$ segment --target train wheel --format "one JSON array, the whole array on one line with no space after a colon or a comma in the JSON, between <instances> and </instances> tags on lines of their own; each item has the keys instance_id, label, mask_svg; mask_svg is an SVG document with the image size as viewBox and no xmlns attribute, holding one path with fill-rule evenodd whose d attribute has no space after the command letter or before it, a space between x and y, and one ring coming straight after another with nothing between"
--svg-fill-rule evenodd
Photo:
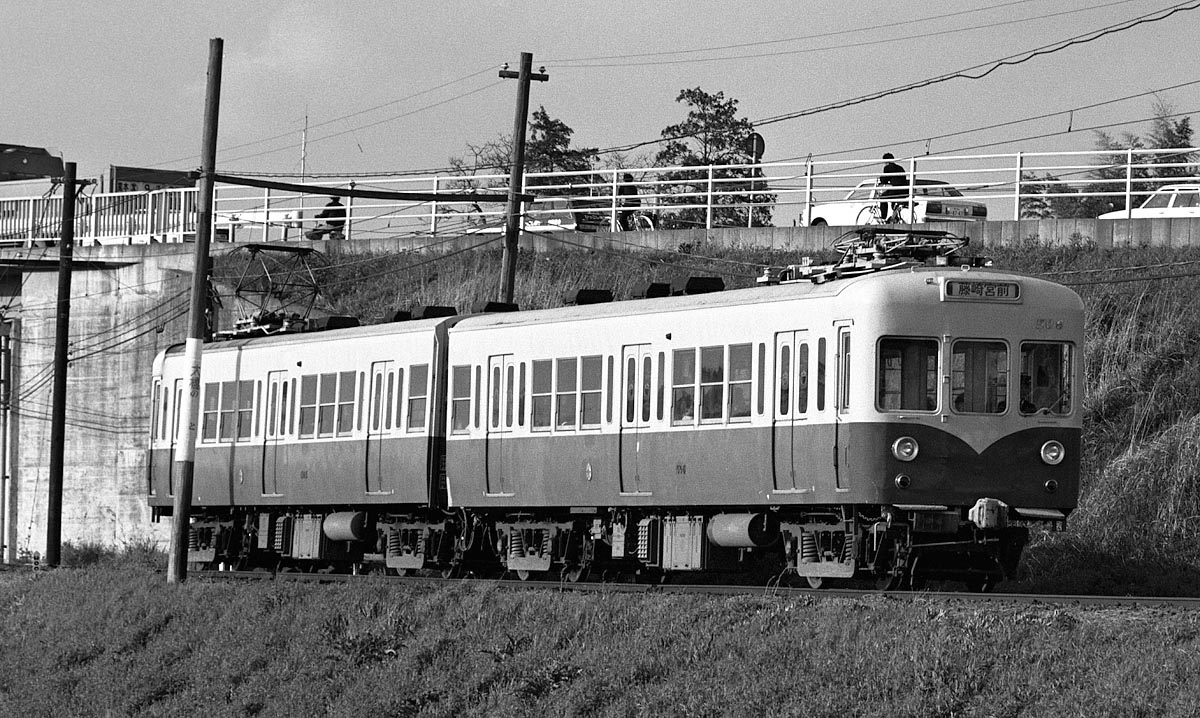
<instances>
[{"instance_id":1,"label":"train wheel","mask_svg":"<svg viewBox=\"0 0 1200 718\"><path fill-rule=\"evenodd\" d=\"M570 583L577 583L586 577L589 569L586 565L571 565L563 568L560 576L563 581Z\"/></svg>"},{"instance_id":2,"label":"train wheel","mask_svg":"<svg viewBox=\"0 0 1200 718\"><path fill-rule=\"evenodd\" d=\"M988 593L993 590L998 581L994 576L985 576L981 577L972 577L966 580L965 584L968 591L974 593Z\"/></svg>"},{"instance_id":3,"label":"train wheel","mask_svg":"<svg viewBox=\"0 0 1200 718\"><path fill-rule=\"evenodd\" d=\"M527 581L530 576L530 570L517 570L516 574L519 580L523 581Z\"/></svg>"},{"instance_id":4,"label":"train wheel","mask_svg":"<svg viewBox=\"0 0 1200 718\"><path fill-rule=\"evenodd\" d=\"M875 586L876 590L885 591L894 591L900 588L903 582L903 577L889 573L881 575L875 577Z\"/></svg>"},{"instance_id":5,"label":"train wheel","mask_svg":"<svg viewBox=\"0 0 1200 718\"><path fill-rule=\"evenodd\" d=\"M444 579L450 579L459 578L462 574L462 563L454 563L441 569L441 577Z\"/></svg>"},{"instance_id":6,"label":"train wheel","mask_svg":"<svg viewBox=\"0 0 1200 718\"><path fill-rule=\"evenodd\" d=\"M805 579L809 587L809 588L817 590L824 588L828 588L830 583L827 578L818 576L804 576Z\"/></svg>"}]
</instances>

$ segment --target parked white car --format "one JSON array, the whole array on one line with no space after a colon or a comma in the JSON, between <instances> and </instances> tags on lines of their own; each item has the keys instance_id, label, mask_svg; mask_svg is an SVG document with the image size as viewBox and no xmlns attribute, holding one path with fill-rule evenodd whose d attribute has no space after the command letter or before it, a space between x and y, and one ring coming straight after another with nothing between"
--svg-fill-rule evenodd
<instances>
[{"instance_id":1,"label":"parked white car","mask_svg":"<svg viewBox=\"0 0 1200 718\"><path fill-rule=\"evenodd\" d=\"M1099 215L1098 219L1104 219L1192 217L1200 217L1200 185L1192 184L1182 184L1180 185L1166 185L1159 188L1138 207L1131 210L1118 210Z\"/></svg>"},{"instance_id":2,"label":"parked white car","mask_svg":"<svg viewBox=\"0 0 1200 718\"><path fill-rule=\"evenodd\" d=\"M876 179L862 181L844 200L816 203L806 208L801 217L802 226L851 226L880 223L879 211L882 191L886 189L899 194L886 200L901 205L900 215L903 222L912 223L959 221L981 221L987 219L987 207L983 203L966 199L957 189L944 182L919 179L914 182L912 212L909 211L908 188L880 185Z\"/></svg>"}]
</instances>

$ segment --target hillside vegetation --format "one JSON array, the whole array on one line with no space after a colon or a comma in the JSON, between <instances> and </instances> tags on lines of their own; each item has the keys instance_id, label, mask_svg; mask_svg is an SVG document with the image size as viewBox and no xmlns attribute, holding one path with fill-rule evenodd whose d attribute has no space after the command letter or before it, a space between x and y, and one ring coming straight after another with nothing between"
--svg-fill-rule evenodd
<instances>
[{"instance_id":1,"label":"hillside vegetation","mask_svg":"<svg viewBox=\"0 0 1200 718\"><path fill-rule=\"evenodd\" d=\"M1073 286L1083 297L1087 311L1082 500L1065 534L1042 537L1031 549L1025 567L1024 587L1041 591L1089 591L1200 595L1200 551L1195 540L1200 529L1200 307L1194 306L1200 278L1200 251L1159 248L1099 250L1084 240L1071 246L1048 247L1031 238L1018 247L988 250L996 266L1037 275ZM693 275L721 275L727 288L752 286L764 266L797 263L801 257L785 252L748 247L682 246L671 252L568 251L542 254L520 253L514 301L523 309L561 306L565 295L581 288L611 289L618 301L639 296L651 282L670 282L677 290ZM404 253L372 256L337 254L335 245L329 267L318 273L330 311L354 315L368 323L386 321L395 310L425 305L452 305L465 312L497 297L501 259L499 249L440 255ZM235 274L236 267L218 264L218 276Z\"/></svg>"}]
</instances>

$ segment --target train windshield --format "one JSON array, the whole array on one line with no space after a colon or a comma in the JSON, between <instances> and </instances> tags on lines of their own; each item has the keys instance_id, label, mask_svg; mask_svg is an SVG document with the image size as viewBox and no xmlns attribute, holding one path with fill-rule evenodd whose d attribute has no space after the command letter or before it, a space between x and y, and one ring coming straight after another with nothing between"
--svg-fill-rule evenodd
<instances>
[{"instance_id":1,"label":"train windshield","mask_svg":"<svg viewBox=\"0 0 1200 718\"><path fill-rule=\"evenodd\" d=\"M958 413L980 413L995 414L1004 413L1007 405L1008 377L1008 352L1006 344L1000 341L960 340L954 342L951 357L951 393L953 410Z\"/></svg>"},{"instance_id":2,"label":"train windshield","mask_svg":"<svg viewBox=\"0 0 1200 718\"><path fill-rule=\"evenodd\" d=\"M932 411L937 409L938 378L937 380L939 342L935 339L908 337L883 337L878 344L877 408L883 411L909 410Z\"/></svg>"},{"instance_id":3,"label":"train windshield","mask_svg":"<svg viewBox=\"0 0 1200 718\"><path fill-rule=\"evenodd\" d=\"M1021 413L1026 415L1039 414L1067 415L1071 413L1073 401L1072 388L1072 346L1066 343L1052 342L1024 342L1021 346L1020 407Z\"/></svg>"}]
</instances>

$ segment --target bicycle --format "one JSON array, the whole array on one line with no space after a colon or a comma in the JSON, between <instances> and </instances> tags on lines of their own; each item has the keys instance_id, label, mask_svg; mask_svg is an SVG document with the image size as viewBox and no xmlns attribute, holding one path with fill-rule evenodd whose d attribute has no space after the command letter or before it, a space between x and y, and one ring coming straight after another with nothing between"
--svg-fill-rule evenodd
<instances>
[{"instance_id":1,"label":"bicycle","mask_svg":"<svg viewBox=\"0 0 1200 718\"><path fill-rule=\"evenodd\" d=\"M621 213L616 223L615 231L655 231L655 226L653 220L649 215L639 210L626 210Z\"/></svg>"},{"instance_id":2,"label":"bicycle","mask_svg":"<svg viewBox=\"0 0 1200 718\"><path fill-rule=\"evenodd\" d=\"M867 225L898 224L903 222L900 212L900 203L896 202L885 202L892 209L888 217L884 217L880 205L885 203L877 202L872 202L860 210L856 218L856 225Z\"/></svg>"}]
</instances>

